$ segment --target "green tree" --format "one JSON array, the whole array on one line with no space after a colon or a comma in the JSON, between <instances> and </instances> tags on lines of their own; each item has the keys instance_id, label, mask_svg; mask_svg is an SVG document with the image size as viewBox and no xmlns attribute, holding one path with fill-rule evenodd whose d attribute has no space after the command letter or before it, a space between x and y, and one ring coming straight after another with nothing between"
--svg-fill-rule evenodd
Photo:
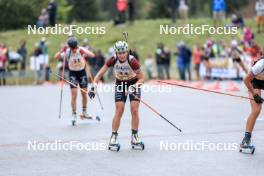
<instances>
[{"instance_id":1,"label":"green tree","mask_svg":"<svg viewBox=\"0 0 264 176\"><path fill-rule=\"evenodd\" d=\"M99 19L99 8L98 1L94 0L68 0L69 3L72 7L69 13L68 19L69 21L70 22L74 20L82 22L83 21L94 21Z\"/></svg>"},{"instance_id":2,"label":"green tree","mask_svg":"<svg viewBox=\"0 0 264 176\"><path fill-rule=\"evenodd\" d=\"M250 0L238 0L240 1L236 0L230 0L226 1L227 3L227 11L228 13L232 13L239 10L240 9L245 6L248 5Z\"/></svg>"},{"instance_id":3,"label":"green tree","mask_svg":"<svg viewBox=\"0 0 264 176\"><path fill-rule=\"evenodd\" d=\"M48 1L46 0L42 1L34 0L23 0L25 1L17 0L0 0L0 7L1 11L0 20L0 30L15 29L27 26L27 25L31 25L36 23L38 15L39 15L42 8L46 5Z\"/></svg>"},{"instance_id":4,"label":"green tree","mask_svg":"<svg viewBox=\"0 0 264 176\"><path fill-rule=\"evenodd\" d=\"M58 8L57 9L57 21L60 22L66 22L68 18L69 14L70 10L71 12L72 7L73 6L69 4L68 0L56 0Z\"/></svg>"},{"instance_id":5,"label":"green tree","mask_svg":"<svg viewBox=\"0 0 264 176\"><path fill-rule=\"evenodd\" d=\"M116 0L100 0L100 8L102 11L102 13L101 14L103 19L105 19L110 20L114 18L116 14Z\"/></svg>"},{"instance_id":6,"label":"green tree","mask_svg":"<svg viewBox=\"0 0 264 176\"><path fill-rule=\"evenodd\" d=\"M149 12L149 16L147 17L152 18L166 18L170 17L170 14L168 6L168 1L166 0L152 0L151 3L151 8Z\"/></svg>"}]
</instances>

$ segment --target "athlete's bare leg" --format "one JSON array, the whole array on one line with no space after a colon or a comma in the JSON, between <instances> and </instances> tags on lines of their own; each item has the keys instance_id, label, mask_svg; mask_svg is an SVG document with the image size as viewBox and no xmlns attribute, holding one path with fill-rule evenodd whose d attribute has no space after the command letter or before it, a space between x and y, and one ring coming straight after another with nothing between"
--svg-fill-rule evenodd
<instances>
[{"instance_id":1,"label":"athlete's bare leg","mask_svg":"<svg viewBox=\"0 0 264 176\"><path fill-rule=\"evenodd\" d=\"M132 118L131 121L131 125L132 129L137 130L138 130L139 124L139 112L138 114L139 106L140 102L138 101L131 101L130 104Z\"/></svg>"},{"instance_id":2,"label":"athlete's bare leg","mask_svg":"<svg viewBox=\"0 0 264 176\"><path fill-rule=\"evenodd\" d=\"M262 108L262 104L259 104L254 101L255 100L250 100L251 108L251 112L247 120L246 127L246 132L252 132L255 125L256 120L258 117L260 113ZM261 96L261 90L257 89L259 90L257 90L260 96ZM250 98L253 98L252 94L250 92L249 94Z\"/></svg>"},{"instance_id":3,"label":"athlete's bare leg","mask_svg":"<svg viewBox=\"0 0 264 176\"><path fill-rule=\"evenodd\" d=\"M77 88L71 88L71 102L72 112L75 113L76 113L77 99Z\"/></svg>"},{"instance_id":4,"label":"athlete's bare leg","mask_svg":"<svg viewBox=\"0 0 264 176\"><path fill-rule=\"evenodd\" d=\"M113 132L117 132L119 128L121 119L124 111L125 103L121 101L117 102L116 103L116 108L114 117L112 123L112 130Z\"/></svg>"}]
</instances>

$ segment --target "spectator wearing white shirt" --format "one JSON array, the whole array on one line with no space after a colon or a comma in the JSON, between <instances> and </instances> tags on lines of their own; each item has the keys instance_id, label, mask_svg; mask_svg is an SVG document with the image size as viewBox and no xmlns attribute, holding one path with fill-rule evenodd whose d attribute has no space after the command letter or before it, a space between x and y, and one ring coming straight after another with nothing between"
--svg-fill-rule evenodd
<instances>
[{"instance_id":1,"label":"spectator wearing white shirt","mask_svg":"<svg viewBox=\"0 0 264 176\"><path fill-rule=\"evenodd\" d=\"M264 32L264 0L260 0L256 2L255 8L257 16L256 19L257 24L258 28L258 31L256 32L260 33Z\"/></svg>"},{"instance_id":2,"label":"spectator wearing white shirt","mask_svg":"<svg viewBox=\"0 0 264 176\"><path fill-rule=\"evenodd\" d=\"M184 20L184 21L188 19L188 14L189 8L185 0L180 0L180 4L178 9L180 17L182 17L180 18Z\"/></svg>"},{"instance_id":3,"label":"spectator wearing white shirt","mask_svg":"<svg viewBox=\"0 0 264 176\"><path fill-rule=\"evenodd\" d=\"M153 73L155 69L155 61L153 57L152 57L150 53L146 59L145 59L144 63L148 77L148 79L153 79Z\"/></svg>"}]
</instances>

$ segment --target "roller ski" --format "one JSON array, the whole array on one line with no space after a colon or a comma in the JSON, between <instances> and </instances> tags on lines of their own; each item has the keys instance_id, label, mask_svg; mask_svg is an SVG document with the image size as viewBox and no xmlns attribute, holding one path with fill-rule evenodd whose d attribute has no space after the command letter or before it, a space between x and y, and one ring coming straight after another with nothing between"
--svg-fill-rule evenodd
<instances>
[{"instance_id":1,"label":"roller ski","mask_svg":"<svg viewBox=\"0 0 264 176\"><path fill-rule=\"evenodd\" d=\"M120 144L119 144L117 139L118 133L117 132L113 132L111 137L110 140L108 148L108 150L115 151L117 151L117 153L120 149Z\"/></svg>"},{"instance_id":2,"label":"roller ski","mask_svg":"<svg viewBox=\"0 0 264 176\"><path fill-rule=\"evenodd\" d=\"M73 120L72 118L72 126L76 126L75 125L77 121L77 115L78 114L74 113L72 115Z\"/></svg>"},{"instance_id":3,"label":"roller ski","mask_svg":"<svg viewBox=\"0 0 264 176\"><path fill-rule=\"evenodd\" d=\"M244 153L252 154L253 155L255 151L255 146L251 144L250 145L251 141L250 137L246 136L245 136L240 145L240 147L239 152Z\"/></svg>"},{"instance_id":4,"label":"roller ski","mask_svg":"<svg viewBox=\"0 0 264 176\"><path fill-rule=\"evenodd\" d=\"M80 119L83 120L97 120L99 123L100 121L101 120L99 116L96 116L95 118L92 116L86 113L84 113L80 115Z\"/></svg>"},{"instance_id":5,"label":"roller ski","mask_svg":"<svg viewBox=\"0 0 264 176\"><path fill-rule=\"evenodd\" d=\"M144 150L145 148L144 143L141 141L140 140L138 136L138 133L136 132L132 132L131 141L131 145L132 149L137 149Z\"/></svg>"}]
</instances>

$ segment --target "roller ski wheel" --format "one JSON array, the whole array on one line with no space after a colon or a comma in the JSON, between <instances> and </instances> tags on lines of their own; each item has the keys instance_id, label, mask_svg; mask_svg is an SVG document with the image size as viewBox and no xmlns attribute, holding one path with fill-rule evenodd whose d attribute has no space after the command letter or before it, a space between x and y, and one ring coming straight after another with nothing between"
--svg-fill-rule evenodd
<instances>
[{"instance_id":1,"label":"roller ski wheel","mask_svg":"<svg viewBox=\"0 0 264 176\"><path fill-rule=\"evenodd\" d=\"M131 145L132 149L137 149L144 150L145 148L144 144L139 138L137 133L132 133L131 140Z\"/></svg>"},{"instance_id":2,"label":"roller ski wheel","mask_svg":"<svg viewBox=\"0 0 264 176\"><path fill-rule=\"evenodd\" d=\"M99 123L101 120L99 116L96 116L96 119Z\"/></svg>"},{"instance_id":3,"label":"roller ski wheel","mask_svg":"<svg viewBox=\"0 0 264 176\"><path fill-rule=\"evenodd\" d=\"M118 133L117 132L113 132L110 139L108 149L112 151L117 151L117 153L120 149L120 145L117 139Z\"/></svg>"},{"instance_id":4,"label":"roller ski wheel","mask_svg":"<svg viewBox=\"0 0 264 176\"><path fill-rule=\"evenodd\" d=\"M113 144L115 145L110 145L108 146L108 150L114 151L118 152L120 149L120 144Z\"/></svg>"},{"instance_id":5,"label":"roller ski wheel","mask_svg":"<svg viewBox=\"0 0 264 176\"><path fill-rule=\"evenodd\" d=\"M72 116L73 120L72 118L72 126L75 126L77 121L77 116L78 115L74 114Z\"/></svg>"},{"instance_id":6,"label":"roller ski wheel","mask_svg":"<svg viewBox=\"0 0 264 176\"><path fill-rule=\"evenodd\" d=\"M143 142L137 143L132 143L131 141L131 145L132 149L137 149L144 150L145 148L145 146Z\"/></svg>"},{"instance_id":7,"label":"roller ski wheel","mask_svg":"<svg viewBox=\"0 0 264 176\"><path fill-rule=\"evenodd\" d=\"M242 141L240 145L240 147L239 151L242 153L252 154L253 155L255 151L255 146L251 144L251 137L245 136Z\"/></svg>"},{"instance_id":8,"label":"roller ski wheel","mask_svg":"<svg viewBox=\"0 0 264 176\"><path fill-rule=\"evenodd\" d=\"M254 145L244 146L241 145L239 151L241 153L252 154L253 155L255 151L255 146Z\"/></svg>"},{"instance_id":9,"label":"roller ski wheel","mask_svg":"<svg viewBox=\"0 0 264 176\"><path fill-rule=\"evenodd\" d=\"M76 122L75 120L72 120L72 126L75 126Z\"/></svg>"}]
</instances>

